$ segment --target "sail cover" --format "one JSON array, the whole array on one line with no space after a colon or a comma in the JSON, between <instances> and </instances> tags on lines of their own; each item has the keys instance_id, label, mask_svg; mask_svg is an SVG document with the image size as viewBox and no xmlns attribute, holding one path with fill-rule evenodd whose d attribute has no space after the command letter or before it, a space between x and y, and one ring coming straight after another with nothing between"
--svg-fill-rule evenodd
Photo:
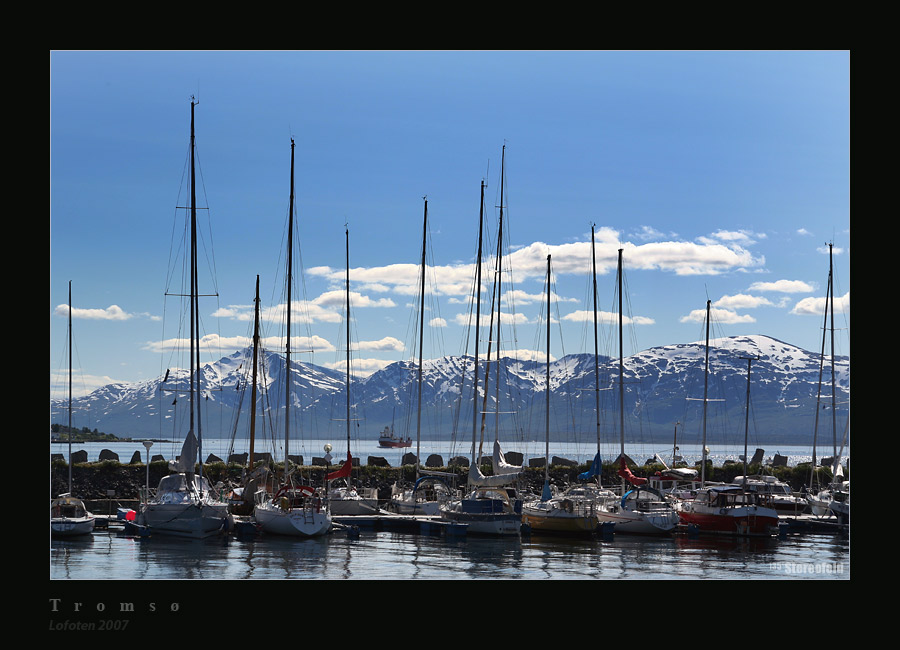
<instances>
[{"instance_id":1,"label":"sail cover","mask_svg":"<svg viewBox=\"0 0 900 650\"><path fill-rule=\"evenodd\" d=\"M352 469L351 455L349 449L348 449L346 461L341 468L331 473L327 474L326 480L332 480L349 477Z\"/></svg>"},{"instance_id":2,"label":"sail cover","mask_svg":"<svg viewBox=\"0 0 900 650\"><path fill-rule=\"evenodd\" d=\"M194 472L195 464L197 460L199 448L199 444L192 430L188 434L182 448L178 464L179 471L191 473Z\"/></svg>"},{"instance_id":3,"label":"sail cover","mask_svg":"<svg viewBox=\"0 0 900 650\"><path fill-rule=\"evenodd\" d=\"M492 460L493 470L495 475L504 474L517 474L522 471L522 467L509 464L506 461L502 451L498 440L495 440L494 443Z\"/></svg>"},{"instance_id":4,"label":"sail cover","mask_svg":"<svg viewBox=\"0 0 900 650\"><path fill-rule=\"evenodd\" d=\"M626 480L633 485L640 486L647 483L647 479L635 476L627 466L624 457L620 457L620 470L618 471L618 475Z\"/></svg>"},{"instance_id":5,"label":"sail cover","mask_svg":"<svg viewBox=\"0 0 900 650\"><path fill-rule=\"evenodd\" d=\"M508 474L504 474L488 476L484 476L476 464L472 464L469 468L468 477L467 481L469 485L480 487L495 487L509 484L518 475Z\"/></svg>"},{"instance_id":6,"label":"sail cover","mask_svg":"<svg viewBox=\"0 0 900 650\"><path fill-rule=\"evenodd\" d=\"M578 474L577 478L580 480L589 480L592 478L601 476L602 460L599 451L595 456L589 469L585 472Z\"/></svg>"}]
</instances>

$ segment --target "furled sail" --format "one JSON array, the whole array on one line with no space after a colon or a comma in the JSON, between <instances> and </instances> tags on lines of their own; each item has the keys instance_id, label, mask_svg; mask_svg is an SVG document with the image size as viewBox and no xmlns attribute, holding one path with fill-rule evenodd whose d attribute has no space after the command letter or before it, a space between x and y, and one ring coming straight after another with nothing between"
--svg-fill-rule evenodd
<instances>
[{"instance_id":1,"label":"furled sail","mask_svg":"<svg viewBox=\"0 0 900 650\"><path fill-rule=\"evenodd\" d=\"M502 451L498 440L495 440L494 443L492 459L493 470L495 475L516 474L521 473L523 467L510 464L506 462L504 455Z\"/></svg>"}]
</instances>

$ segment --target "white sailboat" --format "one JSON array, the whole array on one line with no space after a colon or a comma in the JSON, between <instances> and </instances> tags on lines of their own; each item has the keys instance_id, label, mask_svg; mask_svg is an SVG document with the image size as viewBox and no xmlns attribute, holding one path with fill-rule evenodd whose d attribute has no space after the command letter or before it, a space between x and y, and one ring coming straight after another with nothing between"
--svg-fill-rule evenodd
<instances>
[{"instance_id":1,"label":"white sailboat","mask_svg":"<svg viewBox=\"0 0 900 650\"><path fill-rule=\"evenodd\" d=\"M476 259L475 290L475 342L473 396L473 414L471 460L467 478L466 494L441 505L439 509L441 518L452 523L465 524L468 532L478 535L520 535L522 522L521 505L506 487L518 477L518 472L502 473L491 476L484 476L479 467L482 455L476 456L476 442L479 410L477 406L478 400L479 327L480 321L484 184L482 180L478 244ZM482 432L484 424L484 412L482 408ZM495 443L495 449L499 451L499 443ZM502 202L501 198L501 224L502 220Z\"/></svg>"},{"instance_id":2,"label":"white sailboat","mask_svg":"<svg viewBox=\"0 0 900 650\"><path fill-rule=\"evenodd\" d=\"M649 486L646 478L635 477L627 467L624 446L624 370L623 347L623 280L622 249L618 250L619 346L619 386L620 466L619 475L623 478L621 496L613 499L607 499L600 509L598 516L601 522L610 522L615 524L615 533L636 534L667 534L673 532L679 523L679 517L672 505L662 494Z\"/></svg>"},{"instance_id":3,"label":"white sailboat","mask_svg":"<svg viewBox=\"0 0 900 650\"><path fill-rule=\"evenodd\" d=\"M70 280L68 298L68 341L69 354L68 405L68 492L50 501L51 534L55 536L69 536L89 534L93 532L95 525L95 518L86 508L82 500L72 496L72 453L71 449L72 433L72 314L71 286Z\"/></svg>"},{"instance_id":4,"label":"white sailboat","mask_svg":"<svg viewBox=\"0 0 900 650\"><path fill-rule=\"evenodd\" d=\"M522 521L531 527L533 532L577 534L590 534L596 531L599 525L598 513L599 505L593 499L577 499L574 493L553 497L549 482L550 395L550 318L551 256L547 255L547 346L545 390L546 408L545 421L546 429L544 483L540 499L527 502L522 506Z\"/></svg>"},{"instance_id":5,"label":"white sailboat","mask_svg":"<svg viewBox=\"0 0 900 650\"><path fill-rule=\"evenodd\" d=\"M351 516L380 514L380 510L378 506L377 493L373 488L358 488L352 485L351 476L352 471L350 407L351 403L350 382L351 375L350 352L350 312L349 267L349 231L345 229L346 247L346 343L347 347L346 356L346 415L347 455L343 467L325 476L329 484L328 496L328 502L332 515ZM344 484L332 486L331 481L343 480Z\"/></svg>"},{"instance_id":6,"label":"white sailboat","mask_svg":"<svg viewBox=\"0 0 900 650\"><path fill-rule=\"evenodd\" d=\"M227 502L219 500L212 493L208 482L203 475L203 465L201 456L202 430L199 403L199 313L197 271L196 193L195 168L194 102L192 97L191 106L190 166L190 238L190 368L189 379L190 423L175 473L162 478L153 498L149 498L141 507L136 523L155 533L194 538L202 538L224 532L233 524ZM194 472L199 459L200 475Z\"/></svg>"},{"instance_id":7,"label":"white sailboat","mask_svg":"<svg viewBox=\"0 0 900 650\"><path fill-rule=\"evenodd\" d=\"M291 165L286 278L286 339L284 379L285 391L284 479L280 488L270 497L263 491L257 493L258 501L254 510L254 518L263 532L304 537L313 537L325 534L331 530L332 519L327 499L323 499L314 488L307 485L294 485L289 457L291 410L291 382L290 378L291 332L294 202L294 155L295 143L291 138Z\"/></svg>"}]
</instances>

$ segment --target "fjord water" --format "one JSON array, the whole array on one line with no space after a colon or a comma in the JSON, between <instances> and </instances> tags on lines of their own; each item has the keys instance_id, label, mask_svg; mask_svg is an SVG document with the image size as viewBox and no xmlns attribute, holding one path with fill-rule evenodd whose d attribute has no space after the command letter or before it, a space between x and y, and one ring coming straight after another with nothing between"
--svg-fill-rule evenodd
<instances>
[{"instance_id":1,"label":"fjord water","mask_svg":"<svg viewBox=\"0 0 900 650\"><path fill-rule=\"evenodd\" d=\"M607 538L576 539L534 535L509 538L459 537L362 530L356 537L337 530L326 536L307 540L265 535L229 535L198 541L159 537L139 538L126 535L119 527L78 539L50 541L50 580L93 580L116 581L149 580L449 580L628 579L632 580L731 579L850 579L849 539L835 534L788 535L769 539L746 539L677 535L658 538L618 535Z\"/></svg>"}]
</instances>

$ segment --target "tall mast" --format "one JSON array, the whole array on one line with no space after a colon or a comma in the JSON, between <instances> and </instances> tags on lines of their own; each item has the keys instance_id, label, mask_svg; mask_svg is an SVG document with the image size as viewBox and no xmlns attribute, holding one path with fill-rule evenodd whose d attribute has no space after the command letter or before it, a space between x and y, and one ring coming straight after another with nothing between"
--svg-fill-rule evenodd
<instances>
[{"instance_id":1,"label":"tall mast","mask_svg":"<svg viewBox=\"0 0 900 650\"><path fill-rule=\"evenodd\" d=\"M68 402L68 451L69 455L68 470L68 491L71 495L72 489L72 464L71 460L72 456L71 448L72 440L72 310L71 287L71 281L69 281L68 296L69 307L68 314L69 357Z\"/></svg>"},{"instance_id":2,"label":"tall mast","mask_svg":"<svg viewBox=\"0 0 900 650\"><path fill-rule=\"evenodd\" d=\"M705 485L707 454L706 438L707 436L707 408L709 360L709 341L710 319L710 311L711 301L707 299L706 328L705 364L704 383L703 410L702 439L702 449L701 488Z\"/></svg>"},{"instance_id":3,"label":"tall mast","mask_svg":"<svg viewBox=\"0 0 900 650\"><path fill-rule=\"evenodd\" d=\"M505 161L505 143L502 149L499 218L497 250L496 300L497 306L497 329L496 352L495 357L497 366L496 370L495 387L495 440L499 440L500 390L500 356L502 309L502 266L503 232L504 187Z\"/></svg>"},{"instance_id":4,"label":"tall mast","mask_svg":"<svg viewBox=\"0 0 900 650\"><path fill-rule=\"evenodd\" d=\"M257 374L259 337L259 307L260 303L259 294L259 276L258 274L256 279L255 306L255 314L253 342L252 379L250 422L249 467L252 472L254 461L255 426L257 402Z\"/></svg>"},{"instance_id":5,"label":"tall mast","mask_svg":"<svg viewBox=\"0 0 900 650\"><path fill-rule=\"evenodd\" d=\"M817 436L821 399L822 379L824 365L826 338L828 326L829 306L832 288L831 275L831 264L830 267L826 293L824 313L824 319L822 331L822 339L820 355L820 367L817 394L816 408L814 424L814 432L811 469L810 488L814 485L815 478L816 458Z\"/></svg>"},{"instance_id":6,"label":"tall mast","mask_svg":"<svg viewBox=\"0 0 900 650\"><path fill-rule=\"evenodd\" d=\"M754 358L748 357L739 357L748 361L746 399L745 424L744 457L743 455L743 477L742 486L746 488L747 475L748 471L747 459L748 449L749 410L750 408L750 389L751 363ZM755 359L759 359L758 355Z\"/></svg>"},{"instance_id":7,"label":"tall mast","mask_svg":"<svg viewBox=\"0 0 900 650\"><path fill-rule=\"evenodd\" d=\"M295 146L293 138L291 138L291 162L288 237L287 267L286 278L287 285L286 290L287 303L286 308L286 341L285 390L285 456L284 479L287 484L290 429L290 398L291 388L290 365L291 343L291 313L292 291L293 218L294 188L294 150Z\"/></svg>"},{"instance_id":8,"label":"tall mast","mask_svg":"<svg viewBox=\"0 0 900 650\"><path fill-rule=\"evenodd\" d=\"M592 274L593 296L594 344L594 364L595 386L595 409L597 440L597 449L599 454L601 441L600 430L600 413L599 358L597 322L597 301L598 299L597 292L595 246L594 225L592 223L592 245L591 249L592 253Z\"/></svg>"},{"instance_id":9,"label":"tall mast","mask_svg":"<svg viewBox=\"0 0 900 650\"><path fill-rule=\"evenodd\" d=\"M196 417L198 448L200 463L200 473L202 478L202 431L199 406L199 372L200 365L199 356L199 289L198 278L196 206L195 153L195 147L194 108L196 104L192 97L191 109L190 161L191 167L190 179L191 183L191 243L190 247L191 259L190 279L191 287L190 305L191 317L191 339L190 346L191 352L190 411L190 430L194 431L194 419L196 410ZM193 468L196 458L191 458L188 467L188 472L193 475Z\"/></svg>"},{"instance_id":10,"label":"tall mast","mask_svg":"<svg viewBox=\"0 0 900 650\"><path fill-rule=\"evenodd\" d=\"M423 344L424 330L424 317L425 281L426 248L427 226L427 196L424 200L423 235L422 253L421 264L421 276L419 328L419 352L418 375L418 390L417 435L416 474L417 479L419 475L421 419L422 399Z\"/></svg>"},{"instance_id":11,"label":"tall mast","mask_svg":"<svg viewBox=\"0 0 900 650\"><path fill-rule=\"evenodd\" d=\"M829 285L830 301L831 323L831 389L832 411L833 451L833 476L839 462L836 437L837 433L836 422L835 369L834 324L834 304L833 271L832 252L833 244L829 242Z\"/></svg>"},{"instance_id":12,"label":"tall mast","mask_svg":"<svg viewBox=\"0 0 900 650\"><path fill-rule=\"evenodd\" d=\"M347 398L346 411L347 446L348 460L350 453L350 307L349 274L349 231L345 227L346 271L346 343L347 347L346 356L346 392ZM348 475L347 483L349 488L349 477Z\"/></svg>"},{"instance_id":13,"label":"tall mast","mask_svg":"<svg viewBox=\"0 0 900 650\"><path fill-rule=\"evenodd\" d=\"M476 278L475 282L476 296L475 341L474 376L473 385L473 397L472 464L475 464L475 445L479 411L477 407L478 401L477 388L478 384L479 338L481 295L482 253L483 220L484 202L484 192L485 184L483 179L481 185L481 197L479 217L478 243L476 261Z\"/></svg>"},{"instance_id":14,"label":"tall mast","mask_svg":"<svg viewBox=\"0 0 900 650\"><path fill-rule=\"evenodd\" d=\"M623 294L622 259L623 249L618 249L618 289L619 355L619 421L620 435L620 464L623 468L625 464L625 459L624 442L625 438L624 429L624 373L623 350ZM624 496L626 486L624 477L622 477L622 493Z\"/></svg>"},{"instance_id":15,"label":"tall mast","mask_svg":"<svg viewBox=\"0 0 900 650\"><path fill-rule=\"evenodd\" d=\"M551 254L547 255L547 312L546 335L546 346L547 352L546 367L545 408L546 406L545 421L546 436L545 445L545 486L549 486L549 443L550 421L550 318L551 314L550 309L550 303L551 263Z\"/></svg>"}]
</instances>

